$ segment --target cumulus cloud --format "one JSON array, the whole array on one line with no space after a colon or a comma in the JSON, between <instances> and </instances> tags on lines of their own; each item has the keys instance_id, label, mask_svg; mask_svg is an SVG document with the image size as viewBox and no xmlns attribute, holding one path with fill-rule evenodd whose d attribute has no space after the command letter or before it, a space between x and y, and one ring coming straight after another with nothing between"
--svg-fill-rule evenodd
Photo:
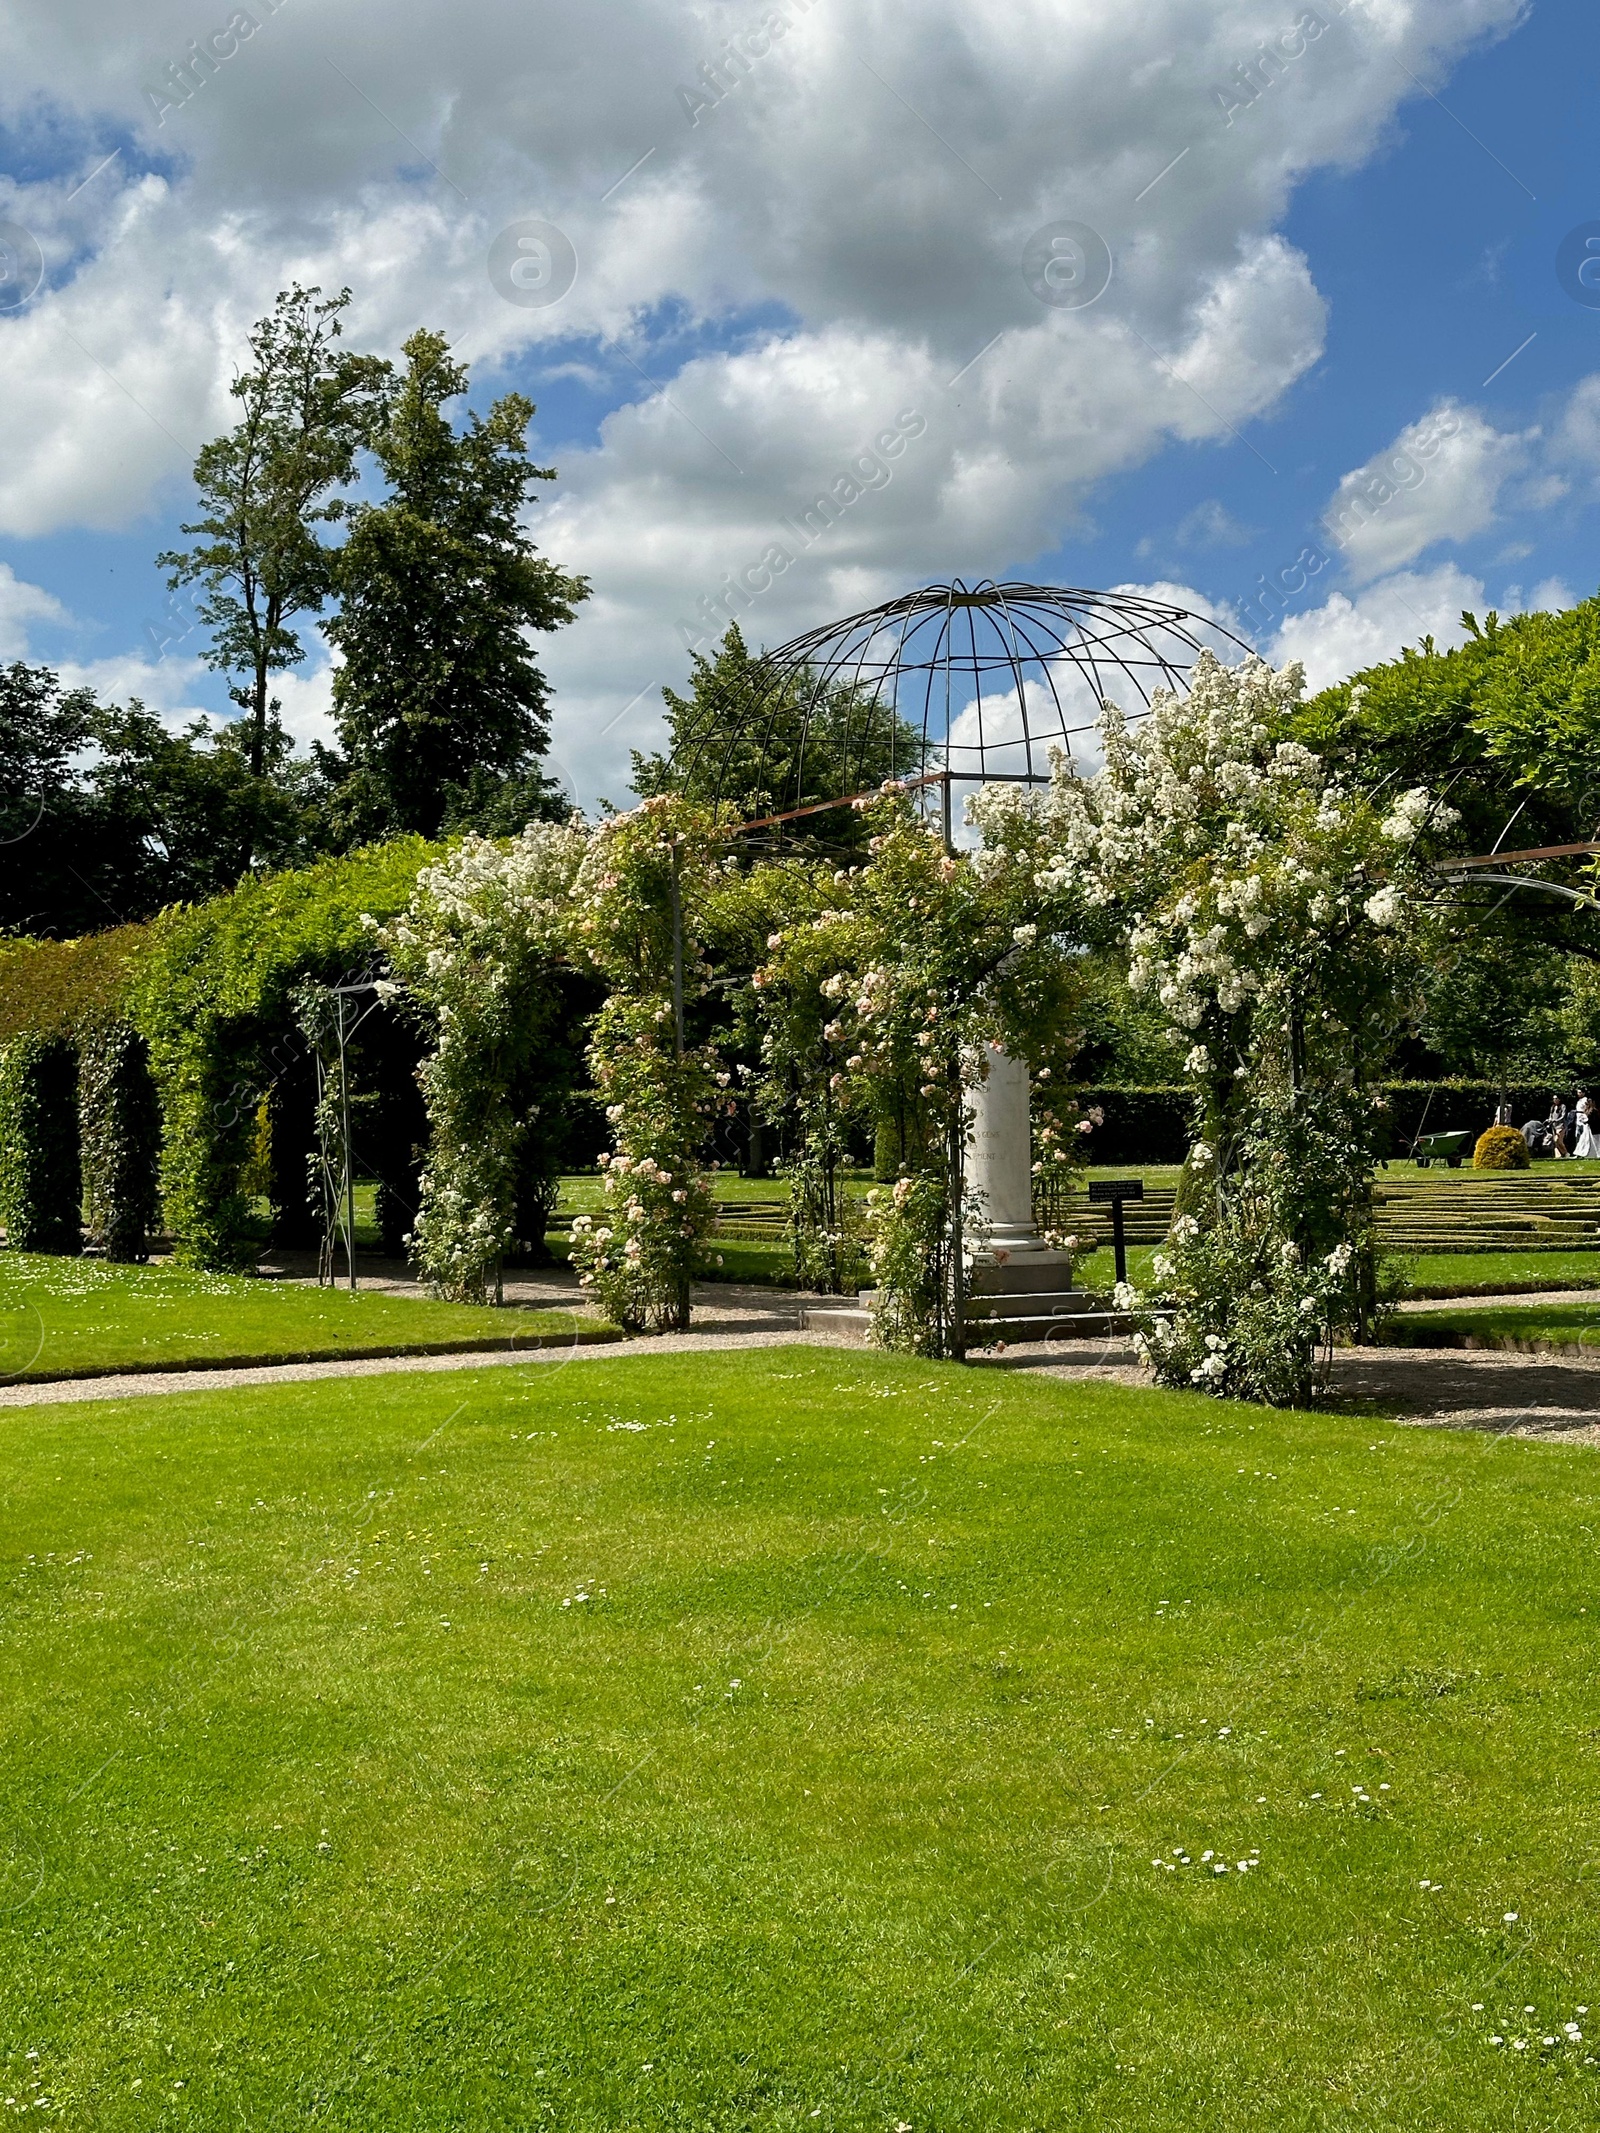
<instances>
[{"instance_id":1,"label":"cumulus cloud","mask_svg":"<svg viewBox=\"0 0 1600 2133\"><path fill-rule=\"evenodd\" d=\"M355 289L352 337L389 350L419 320L442 326L468 360L579 362L627 385L596 450L564 457L562 491L542 522L552 553L594 575L599 595L551 653L573 751L583 755L634 694L683 671L679 624L784 539L775 529L909 407L928 424L914 451L762 591L752 633L766 639L932 572L994 568L1059 539L1096 484L1173 440L1223 442L1272 412L1322 348L1324 309L1304 259L1277 231L1297 179L1369 155L1414 81L1435 82L1467 46L1518 21L1523 0L1372 0L1288 41L1258 96L1227 110L1215 93L1262 49L1256 0L931 1L915 10L847 11L839 0L685 10L670 0L625 0L604 11L413 0L401 17L367 0L315 15L264 3L248 39L199 35L191 1L64 0L0 19L0 107L19 125L44 120L49 175L0 188L0 214L35 230L47 261L46 285L22 312L0 315L0 389L9 415L0 530L125 525L183 480L197 443L221 425L249 323L290 278ZM1021 270L1025 244L1039 226L1067 219L1098 231L1115 262L1109 288L1078 310L1043 303ZM490 282L488 248L510 220L554 220L576 249L577 277L558 303L523 308ZM729 344L681 360L662 320ZM1405 558L1372 549L1374 571Z\"/></svg>"},{"instance_id":2,"label":"cumulus cloud","mask_svg":"<svg viewBox=\"0 0 1600 2133\"><path fill-rule=\"evenodd\" d=\"M64 623L71 619L67 611L55 597L39 587L18 578L10 565L0 562L0 659L13 660L27 657L31 625L41 622Z\"/></svg>"},{"instance_id":3,"label":"cumulus cloud","mask_svg":"<svg viewBox=\"0 0 1600 2133\"><path fill-rule=\"evenodd\" d=\"M1479 412L1445 399L1400 433L1386 450L1343 477L1324 517L1324 528L1359 582L1408 564L1441 540L1466 540L1494 522L1505 484L1528 466L1538 432L1507 433L1496 430Z\"/></svg>"},{"instance_id":4,"label":"cumulus cloud","mask_svg":"<svg viewBox=\"0 0 1600 2133\"><path fill-rule=\"evenodd\" d=\"M1546 580L1525 600L1521 588L1511 585L1496 599L1491 599L1483 580L1448 562L1427 572L1400 572L1375 582L1354 595L1336 592L1320 607L1285 619L1266 654L1276 666L1298 659L1306 669L1308 691L1313 693L1369 666L1395 658L1404 649L1430 637L1441 651L1460 645L1468 636L1460 618L1465 610L1481 618L1491 607L1503 614L1565 608L1575 604L1570 590L1558 580Z\"/></svg>"}]
</instances>

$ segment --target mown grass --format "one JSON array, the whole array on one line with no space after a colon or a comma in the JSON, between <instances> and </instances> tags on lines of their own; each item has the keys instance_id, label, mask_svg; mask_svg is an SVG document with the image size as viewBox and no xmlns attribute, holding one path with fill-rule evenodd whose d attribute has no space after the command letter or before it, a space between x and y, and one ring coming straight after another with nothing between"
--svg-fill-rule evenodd
<instances>
[{"instance_id":1,"label":"mown grass","mask_svg":"<svg viewBox=\"0 0 1600 2133\"><path fill-rule=\"evenodd\" d=\"M1592 1542L1600 1479L1593 1452L807 1349L623 1359L13 1411L0 1450L0 1576L9 1685L1 1750L0 2097L74 2129L548 2129L981 2133L1588 2129L1600 2102L1590 2043L1540 2044L1600 1996Z\"/></svg>"},{"instance_id":2,"label":"mown grass","mask_svg":"<svg viewBox=\"0 0 1600 2133\"><path fill-rule=\"evenodd\" d=\"M1406 1312L1390 1323L1390 1339L1401 1345L1426 1345L1442 1336L1469 1336L1492 1343L1519 1344L1546 1342L1585 1350L1600 1360L1600 1300L1589 1302L1545 1303L1516 1306L1474 1306L1467 1300L1451 1311Z\"/></svg>"},{"instance_id":3,"label":"mown grass","mask_svg":"<svg viewBox=\"0 0 1600 2133\"><path fill-rule=\"evenodd\" d=\"M0 1381L39 1380L112 1371L169 1369L391 1353L421 1353L469 1346L504 1347L570 1335L578 1322L573 1314L457 1306L426 1300L181 1271L167 1266L112 1266L93 1260L4 1253L0 1255Z\"/></svg>"},{"instance_id":4,"label":"mown grass","mask_svg":"<svg viewBox=\"0 0 1600 2133\"><path fill-rule=\"evenodd\" d=\"M1600 1250L1588 1251L1521 1251L1411 1255L1402 1262L1408 1278L1408 1293L1423 1298L1435 1297L1532 1293L1565 1288L1600 1288Z\"/></svg>"}]
</instances>

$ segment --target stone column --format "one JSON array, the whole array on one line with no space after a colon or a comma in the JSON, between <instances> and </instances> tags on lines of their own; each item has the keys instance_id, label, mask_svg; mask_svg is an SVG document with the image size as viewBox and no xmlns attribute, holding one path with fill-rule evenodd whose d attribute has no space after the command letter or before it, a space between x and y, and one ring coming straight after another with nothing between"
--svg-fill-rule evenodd
<instances>
[{"instance_id":1,"label":"stone column","mask_svg":"<svg viewBox=\"0 0 1600 2133\"><path fill-rule=\"evenodd\" d=\"M992 1043L985 1050L986 1074L968 1097L969 1144L968 1181L983 1210L984 1234L970 1240L974 1260L1006 1262L1041 1256L1058 1259L1035 1230L1032 1213L1030 1082L1026 1066Z\"/></svg>"}]
</instances>

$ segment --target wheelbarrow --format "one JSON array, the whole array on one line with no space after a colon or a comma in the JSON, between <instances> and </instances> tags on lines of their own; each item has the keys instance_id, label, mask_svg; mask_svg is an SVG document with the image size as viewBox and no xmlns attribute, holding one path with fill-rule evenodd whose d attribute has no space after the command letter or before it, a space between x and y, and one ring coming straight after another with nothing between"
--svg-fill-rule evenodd
<instances>
[{"instance_id":1,"label":"wheelbarrow","mask_svg":"<svg viewBox=\"0 0 1600 2133\"><path fill-rule=\"evenodd\" d=\"M1417 1167L1426 1168L1439 1163L1454 1170L1461 1167L1466 1149L1473 1140L1473 1133L1469 1130L1430 1133L1418 1136L1413 1145L1413 1156Z\"/></svg>"}]
</instances>

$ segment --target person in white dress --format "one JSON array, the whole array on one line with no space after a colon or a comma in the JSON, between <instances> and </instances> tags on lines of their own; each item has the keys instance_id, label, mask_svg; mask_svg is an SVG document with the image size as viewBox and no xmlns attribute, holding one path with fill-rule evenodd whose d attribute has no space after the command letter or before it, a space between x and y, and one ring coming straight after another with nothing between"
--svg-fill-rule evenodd
<instances>
[{"instance_id":1,"label":"person in white dress","mask_svg":"<svg viewBox=\"0 0 1600 2133\"><path fill-rule=\"evenodd\" d=\"M1579 1097L1577 1105L1578 1133L1574 1154L1580 1158L1600 1159L1600 1107L1590 1095L1586 1094Z\"/></svg>"}]
</instances>

